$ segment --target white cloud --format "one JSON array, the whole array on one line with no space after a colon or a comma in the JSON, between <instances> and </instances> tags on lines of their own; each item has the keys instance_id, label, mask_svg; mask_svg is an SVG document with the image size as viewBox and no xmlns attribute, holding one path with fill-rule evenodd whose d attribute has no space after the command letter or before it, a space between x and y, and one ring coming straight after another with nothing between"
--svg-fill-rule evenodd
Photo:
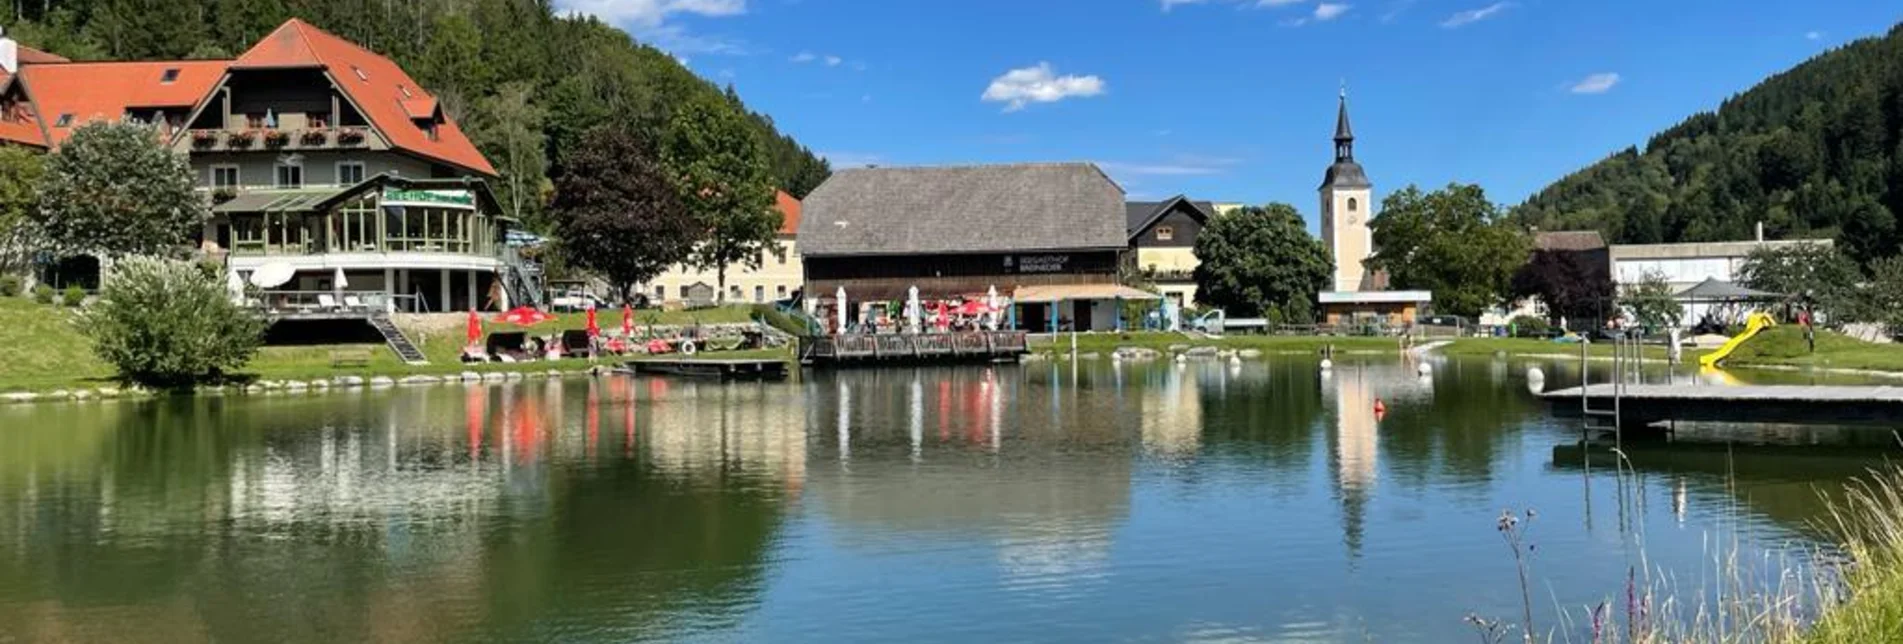
<instances>
[{"instance_id":1,"label":"white cloud","mask_svg":"<svg viewBox=\"0 0 1903 644\"><path fill-rule=\"evenodd\" d=\"M804 63L811 62L817 59L817 55L808 51L802 51L790 58L790 62L799 63Z\"/></svg>"},{"instance_id":2,"label":"white cloud","mask_svg":"<svg viewBox=\"0 0 1903 644\"><path fill-rule=\"evenodd\" d=\"M1324 2L1317 5L1312 15L1313 20L1319 22L1332 20L1346 13L1352 7L1348 4L1342 3L1332 3Z\"/></svg>"},{"instance_id":3,"label":"white cloud","mask_svg":"<svg viewBox=\"0 0 1903 644\"><path fill-rule=\"evenodd\" d=\"M670 52L732 54L745 54L747 49L741 43L729 39L691 34L680 25L669 22L673 16L727 17L745 14L748 0L555 0L556 8L563 13L595 16L607 22L621 26L638 39Z\"/></svg>"},{"instance_id":4,"label":"white cloud","mask_svg":"<svg viewBox=\"0 0 1903 644\"><path fill-rule=\"evenodd\" d=\"M1806 39L1814 41L1821 40L1824 34L1822 32L1813 30L1806 32L1804 36Z\"/></svg>"},{"instance_id":5,"label":"white cloud","mask_svg":"<svg viewBox=\"0 0 1903 644\"><path fill-rule=\"evenodd\" d=\"M1577 94L1602 94L1612 89L1621 79L1620 74L1609 72L1591 74L1570 86L1570 92Z\"/></svg>"},{"instance_id":6,"label":"white cloud","mask_svg":"<svg viewBox=\"0 0 1903 644\"><path fill-rule=\"evenodd\" d=\"M1513 6L1513 2L1501 1L1484 7L1457 12L1439 24L1444 28L1457 28L1490 18Z\"/></svg>"},{"instance_id":7,"label":"white cloud","mask_svg":"<svg viewBox=\"0 0 1903 644\"><path fill-rule=\"evenodd\" d=\"M1417 0L1395 0L1379 17L1379 21L1385 24L1391 23L1397 19L1417 2Z\"/></svg>"},{"instance_id":8,"label":"white cloud","mask_svg":"<svg viewBox=\"0 0 1903 644\"><path fill-rule=\"evenodd\" d=\"M1105 90L1105 82L1096 75L1081 76L1073 75L1058 76L1049 62L1040 62L1036 66L1011 70L992 80L980 98L986 102L1001 102L1006 104L1005 112L1020 110L1029 103L1048 103L1074 97L1091 97L1101 95Z\"/></svg>"},{"instance_id":9,"label":"white cloud","mask_svg":"<svg viewBox=\"0 0 1903 644\"><path fill-rule=\"evenodd\" d=\"M1302 3L1307 0L1258 0L1255 6L1264 7L1276 7Z\"/></svg>"},{"instance_id":10,"label":"white cloud","mask_svg":"<svg viewBox=\"0 0 1903 644\"><path fill-rule=\"evenodd\" d=\"M829 55L824 58L825 65L829 66L837 66L844 61L841 57L834 55Z\"/></svg>"}]
</instances>

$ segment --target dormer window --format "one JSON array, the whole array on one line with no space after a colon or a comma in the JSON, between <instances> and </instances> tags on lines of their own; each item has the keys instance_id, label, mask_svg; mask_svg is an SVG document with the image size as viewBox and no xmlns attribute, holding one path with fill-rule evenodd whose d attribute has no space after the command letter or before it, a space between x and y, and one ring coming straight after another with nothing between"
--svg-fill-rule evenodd
<instances>
[{"instance_id":1,"label":"dormer window","mask_svg":"<svg viewBox=\"0 0 1903 644\"><path fill-rule=\"evenodd\" d=\"M72 113L61 113L56 120L55 127L65 128L71 126L74 116Z\"/></svg>"},{"instance_id":2,"label":"dormer window","mask_svg":"<svg viewBox=\"0 0 1903 644\"><path fill-rule=\"evenodd\" d=\"M1172 226L1159 226L1155 228L1155 236L1157 241L1171 241L1174 237L1174 231Z\"/></svg>"},{"instance_id":3,"label":"dormer window","mask_svg":"<svg viewBox=\"0 0 1903 644\"><path fill-rule=\"evenodd\" d=\"M358 66L352 66L351 69L360 80L367 82L368 80L368 74Z\"/></svg>"},{"instance_id":4,"label":"dormer window","mask_svg":"<svg viewBox=\"0 0 1903 644\"><path fill-rule=\"evenodd\" d=\"M175 68L167 68L162 73L160 81L163 84L171 84L175 82L179 75L181 69Z\"/></svg>"}]
</instances>

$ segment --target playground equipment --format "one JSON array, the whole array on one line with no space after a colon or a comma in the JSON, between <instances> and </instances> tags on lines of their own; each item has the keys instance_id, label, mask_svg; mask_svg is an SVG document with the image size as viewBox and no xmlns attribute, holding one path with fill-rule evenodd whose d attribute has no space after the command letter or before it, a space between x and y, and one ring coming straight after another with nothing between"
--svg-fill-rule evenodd
<instances>
[{"instance_id":1,"label":"playground equipment","mask_svg":"<svg viewBox=\"0 0 1903 644\"><path fill-rule=\"evenodd\" d=\"M1748 316L1746 326L1743 332L1732 338L1714 352L1704 355L1699 358L1701 366L1708 368L1714 367L1729 356L1736 348L1752 338L1764 329L1776 325L1775 320L1768 314L1760 312Z\"/></svg>"}]
</instances>

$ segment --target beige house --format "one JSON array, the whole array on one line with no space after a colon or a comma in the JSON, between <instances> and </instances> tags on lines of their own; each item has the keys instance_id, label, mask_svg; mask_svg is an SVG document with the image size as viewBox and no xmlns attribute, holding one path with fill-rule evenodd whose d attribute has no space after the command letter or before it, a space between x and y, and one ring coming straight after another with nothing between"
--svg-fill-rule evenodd
<instances>
[{"instance_id":1,"label":"beige house","mask_svg":"<svg viewBox=\"0 0 1903 644\"><path fill-rule=\"evenodd\" d=\"M743 265L729 266L726 276L727 290L724 300L729 303L764 303L788 298L801 288L803 277L802 261L797 246L796 236L801 216L801 202L785 192L780 190L776 195L776 206L783 215L778 241L784 252L779 258L769 254L763 258L760 268L750 269ZM643 286L642 290L656 306L685 306L690 304L704 304L713 298L702 295L714 293L719 281L715 271L698 269L679 264Z\"/></svg>"},{"instance_id":2,"label":"beige house","mask_svg":"<svg viewBox=\"0 0 1903 644\"><path fill-rule=\"evenodd\" d=\"M1194 253L1195 240L1209 220L1215 216L1215 206L1209 202L1193 201L1181 195L1162 202L1126 202L1126 228L1136 268L1150 276L1159 292L1179 306L1195 304L1196 288L1193 273L1199 262Z\"/></svg>"}]
</instances>

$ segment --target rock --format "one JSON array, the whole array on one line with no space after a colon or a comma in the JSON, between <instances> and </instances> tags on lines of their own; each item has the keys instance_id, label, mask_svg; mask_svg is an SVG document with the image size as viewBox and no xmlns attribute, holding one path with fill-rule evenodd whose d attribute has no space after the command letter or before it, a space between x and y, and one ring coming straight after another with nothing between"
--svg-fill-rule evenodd
<instances>
[{"instance_id":1,"label":"rock","mask_svg":"<svg viewBox=\"0 0 1903 644\"><path fill-rule=\"evenodd\" d=\"M363 377L359 376L339 376L333 379L333 383L339 387L359 387L363 386L365 382Z\"/></svg>"},{"instance_id":2,"label":"rock","mask_svg":"<svg viewBox=\"0 0 1903 644\"><path fill-rule=\"evenodd\" d=\"M0 399L8 403L23 403L32 402L39 399L40 395L32 392L14 392L0 395Z\"/></svg>"},{"instance_id":3,"label":"rock","mask_svg":"<svg viewBox=\"0 0 1903 644\"><path fill-rule=\"evenodd\" d=\"M283 387L283 383L275 380L260 380L253 385L265 390L275 390Z\"/></svg>"},{"instance_id":4,"label":"rock","mask_svg":"<svg viewBox=\"0 0 1903 644\"><path fill-rule=\"evenodd\" d=\"M1234 357L1236 354L1235 350L1223 349L1217 352L1217 357L1222 358L1227 358Z\"/></svg>"},{"instance_id":5,"label":"rock","mask_svg":"<svg viewBox=\"0 0 1903 644\"><path fill-rule=\"evenodd\" d=\"M1248 359L1254 359L1262 357L1264 355L1262 351L1258 349L1243 349L1237 352L1238 357Z\"/></svg>"},{"instance_id":6,"label":"rock","mask_svg":"<svg viewBox=\"0 0 1903 644\"><path fill-rule=\"evenodd\" d=\"M1172 353L1179 353L1187 351L1193 347L1187 344L1173 344L1168 346L1168 351Z\"/></svg>"},{"instance_id":7,"label":"rock","mask_svg":"<svg viewBox=\"0 0 1903 644\"><path fill-rule=\"evenodd\" d=\"M1096 352L1088 352L1077 355L1077 360L1097 360L1101 358L1100 354Z\"/></svg>"},{"instance_id":8,"label":"rock","mask_svg":"<svg viewBox=\"0 0 1903 644\"><path fill-rule=\"evenodd\" d=\"M508 377L502 372L487 372L482 374L482 380L485 382L504 382Z\"/></svg>"},{"instance_id":9,"label":"rock","mask_svg":"<svg viewBox=\"0 0 1903 644\"><path fill-rule=\"evenodd\" d=\"M553 369L551 369L544 372L544 375L550 378L560 378L564 376L563 372Z\"/></svg>"},{"instance_id":10,"label":"rock","mask_svg":"<svg viewBox=\"0 0 1903 644\"><path fill-rule=\"evenodd\" d=\"M88 400L92 398L94 394L91 390L85 389L78 389L71 392L72 399L77 400Z\"/></svg>"},{"instance_id":11,"label":"rock","mask_svg":"<svg viewBox=\"0 0 1903 644\"><path fill-rule=\"evenodd\" d=\"M50 392L43 395L43 398L49 400L62 400L69 399L71 395L71 392L67 390L61 389Z\"/></svg>"},{"instance_id":12,"label":"rock","mask_svg":"<svg viewBox=\"0 0 1903 644\"><path fill-rule=\"evenodd\" d=\"M245 387L244 391L249 394L262 394L266 389L260 384L255 383Z\"/></svg>"},{"instance_id":13,"label":"rock","mask_svg":"<svg viewBox=\"0 0 1903 644\"><path fill-rule=\"evenodd\" d=\"M1192 348L1184 352L1184 355L1199 358L1214 357L1218 355L1219 351L1216 347L1208 346L1201 346Z\"/></svg>"},{"instance_id":14,"label":"rock","mask_svg":"<svg viewBox=\"0 0 1903 644\"><path fill-rule=\"evenodd\" d=\"M504 380L509 381L518 381L523 380L526 378L521 372L511 371L502 374Z\"/></svg>"},{"instance_id":15,"label":"rock","mask_svg":"<svg viewBox=\"0 0 1903 644\"><path fill-rule=\"evenodd\" d=\"M302 391L308 389L309 386L307 382L296 380L290 380L283 383L284 385L284 389L291 391Z\"/></svg>"},{"instance_id":16,"label":"rock","mask_svg":"<svg viewBox=\"0 0 1903 644\"><path fill-rule=\"evenodd\" d=\"M330 381L322 379L316 379L309 382L310 387L314 389L328 389L331 385Z\"/></svg>"},{"instance_id":17,"label":"rock","mask_svg":"<svg viewBox=\"0 0 1903 644\"><path fill-rule=\"evenodd\" d=\"M407 386L427 385L440 383L442 381L438 377L429 375L412 375L405 377L398 381L399 384Z\"/></svg>"},{"instance_id":18,"label":"rock","mask_svg":"<svg viewBox=\"0 0 1903 644\"><path fill-rule=\"evenodd\" d=\"M370 379L368 382L371 387L390 387L395 385L394 379L386 376L377 376Z\"/></svg>"},{"instance_id":19,"label":"rock","mask_svg":"<svg viewBox=\"0 0 1903 644\"><path fill-rule=\"evenodd\" d=\"M1039 362L1049 359L1049 354L1039 353L1030 353L1021 356L1020 361L1023 362Z\"/></svg>"},{"instance_id":20,"label":"rock","mask_svg":"<svg viewBox=\"0 0 1903 644\"><path fill-rule=\"evenodd\" d=\"M460 380L464 382L477 382L482 380L483 378L482 374L474 371L463 371L460 375Z\"/></svg>"},{"instance_id":21,"label":"rock","mask_svg":"<svg viewBox=\"0 0 1903 644\"><path fill-rule=\"evenodd\" d=\"M95 394L101 398L115 398L119 397L121 393L119 389L111 387L101 387L95 390Z\"/></svg>"},{"instance_id":22,"label":"rock","mask_svg":"<svg viewBox=\"0 0 1903 644\"><path fill-rule=\"evenodd\" d=\"M1116 350L1114 355L1122 359L1135 360L1152 360L1161 356L1161 353L1155 350L1143 347L1121 347Z\"/></svg>"}]
</instances>

